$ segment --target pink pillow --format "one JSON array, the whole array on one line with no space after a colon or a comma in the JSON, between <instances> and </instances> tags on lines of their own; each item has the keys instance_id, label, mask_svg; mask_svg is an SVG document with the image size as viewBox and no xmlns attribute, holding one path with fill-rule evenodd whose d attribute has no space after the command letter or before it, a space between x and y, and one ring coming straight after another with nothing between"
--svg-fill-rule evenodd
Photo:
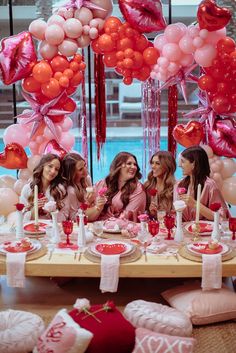
<instances>
[{"instance_id":1,"label":"pink pillow","mask_svg":"<svg viewBox=\"0 0 236 353\"><path fill-rule=\"evenodd\" d=\"M80 327L67 313L66 309L61 309L55 316L52 321L47 328L39 338L38 341L37 346L34 348L33 353L43 353L47 352L62 353L84 353L86 350L93 336L91 332Z\"/></svg>"},{"instance_id":2,"label":"pink pillow","mask_svg":"<svg viewBox=\"0 0 236 353\"><path fill-rule=\"evenodd\" d=\"M193 283L195 284L190 284L176 287L165 291L161 293L163 297L171 306L184 313L190 318L193 324L198 325L206 324L229 320L236 319L236 294L226 287L219 289L208 291L202 291L199 283Z\"/></svg>"},{"instance_id":3,"label":"pink pillow","mask_svg":"<svg viewBox=\"0 0 236 353\"><path fill-rule=\"evenodd\" d=\"M131 302L125 307L124 311L124 315L136 328L139 327L145 328L157 332L161 332L167 334L179 336L190 336L192 332L192 324L188 316L181 312L168 306L152 302L141 300L136 300Z\"/></svg>"},{"instance_id":4,"label":"pink pillow","mask_svg":"<svg viewBox=\"0 0 236 353\"><path fill-rule=\"evenodd\" d=\"M189 353L193 352L194 342L195 344L196 340L192 338L186 337L171 336L159 333L154 332L143 328L136 329L136 334L135 347L132 353L152 353L156 352L161 353L171 352L172 353Z\"/></svg>"}]
</instances>

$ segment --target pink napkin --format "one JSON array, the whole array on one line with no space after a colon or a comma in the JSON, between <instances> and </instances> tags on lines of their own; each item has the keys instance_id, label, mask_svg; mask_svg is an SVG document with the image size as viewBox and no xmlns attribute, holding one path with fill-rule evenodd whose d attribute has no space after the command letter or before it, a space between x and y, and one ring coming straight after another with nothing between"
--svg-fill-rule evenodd
<instances>
[{"instance_id":1,"label":"pink napkin","mask_svg":"<svg viewBox=\"0 0 236 353\"><path fill-rule=\"evenodd\" d=\"M203 291L214 289L220 289L222 286L222 261L221 254L217 254L211 255L203 254L202 257L202 281L201 286Z\"/></svg>"},{"instance_id":2,"label":"pink napkin","mask_svg":"<svg viewBox=\"0 0 236 353\"><path fill-rule=\"evenodd\" d=\"M7 285L10 287L20 287L20 288L24 287L25 275L25 262L26 254L25 252L19 253L11 253L7 252L6 257L6 267L7 281Z\"/></svg>"},{"instance_id":3,"label":"pink napkin","mask_svg":"<svg viewBox=\"0 0 236 353\"><path fill-rule=\"evenodd\" d=\"M106 292L116 292L118 287L119 277L120 254L116 255L101 255L101 272L100 289L103 293Z\"/></svg>"}]
</instances>

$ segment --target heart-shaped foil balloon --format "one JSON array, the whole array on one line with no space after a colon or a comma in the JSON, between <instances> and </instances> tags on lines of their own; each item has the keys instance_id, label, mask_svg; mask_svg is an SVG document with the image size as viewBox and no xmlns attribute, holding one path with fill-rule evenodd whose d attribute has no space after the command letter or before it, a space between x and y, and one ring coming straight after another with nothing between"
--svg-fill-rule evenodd
<instances>
[{"instance_id":1,"label":"heart-shaped foil balloon","mask_svg":"<svg viewBox=\"0 0 236 353\"><path fill-rule=\"evenodd\" d=\"M32 69L36 62L37 58L31 34L25 31L15 35L5 38L1 41L0 60L0 70L2 74L2 79L4 84L8 85L13 83L26 77L30 74Z\"/></svg>"},{"instance_id":2,"label":"heart-shaped foil balloon","mask_svg":"<svg viewBox=\"0 0 236 353\"><path fill-rule=\"evenodd\" d=\"M209 124L206 125L207 128L208 144L216 155L231 158L236 158L236 125L235 121L231 118L221 119L220 118L215 120L213 128L209 126Z\"/></svg>"},{"instance_id":3,"label":"heart-shaped foil balloon","mask_svg":"<svg viewBox=\"0 0 236 353\"><path fill-rule=\"evenodd\" d=\"M53 139L54 140L50 140L45 147L44 152L44 154L50 153L58 155L62 160L67 153L67 151L60 146L57 141Z\"/></svg>"},{"instance_id":4,"label":"heart-shaped foil balloon","mask_svg":"<svg viewBox=\"0 0 236 353\"><path fill-rule=\"evenodd\" d=\"M10 143L5 146L4 152L0 153L0 166L1 166L8 169L23 169L27 168L27 164L28 158L22 146L17 143Z\"/></svg>"},{"instance_id":5,"label":"heart-shaped foil balloon","mask_svg":"<svg viewBox=\"0 0 236 353\"><path fill-rule=\"evenodd\" d=\"M180 124L175 127L173 131L173 135L175 139L177 142L185 147L189 147L194 145L198 145L204 137L204 133L203 128L201 123L196 121L191 121L186 124L187 125Z\"/></svg>"},{"instance_id":6,"label":"heart-shaped foil balloon","mask_svg":"<svg viewBox=\"0 0 236 353\"><path fill-rule=\"evenodd\" d=\"M197 17L199 24L200 29L206 29L209 31L215 31L223 28L227 25L230 20L232 15L230 10L227 8L222 7L218 6L214 0L203 0L200 4L198 8Z\"/></svg>"},{"instance_id":7,"label":"heart-shaped foil balloon","mask_svg":"<svg viewBox=\"0 0 236 353\"><path fill-rule=\"evenodd\" d=\"M144 32L148 33L150 32L163 30L166 26L166 22L162 12L162 4L160 0L118 0L119 6L122 13L126 21L134 28L140 32Z\"/></svg>"}]
</instances>

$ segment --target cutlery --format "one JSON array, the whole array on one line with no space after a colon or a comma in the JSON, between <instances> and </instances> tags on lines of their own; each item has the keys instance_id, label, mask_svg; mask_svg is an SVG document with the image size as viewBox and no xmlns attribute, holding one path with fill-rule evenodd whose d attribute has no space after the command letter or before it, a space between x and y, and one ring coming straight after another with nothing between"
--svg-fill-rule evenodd
<instances>
[{"instance_id":1,"label":"cutlery","mask_svg":"<svg viewBox=\"0 0 236 353\"><path fill-rule=\"evenodd\" d=\"M147 249L148 243L146 242L144 242L144 248L143 253L145 258L145 262L147 262L148 261L147 256Z\"/></svg>"},{"instance_id":2,"label":"cutlery","mask_svg":"<svg viewBox=\"0 0 236 353\"><path fill-rule=\"evenodd\" d=\"M81 258L81 256L82 252L79 252L78 262L80 262Z\"/></svg>"},{"instance_id":3,"label":"cutlery","mask_svg":"<svg viewBox=\"0 0 236 353\"><path fill-rule=\"evenodd\" d=\"M77 254L76 250L74 253L74 260L76 260Z\"/></svg>"},{"instance_id":4,"label":"cutlery","mask_svg":"<svg viewBox=\"0 0 236 353\"><path fill-rule=\"evenodd\" d=\"M55 247L54 245L49 244L48 247L49 255L48 260L50 261L52 257Z\"/></svg>"},{"instance_id":5,"label":"cutlery","mask_svg":"<svg viewBox=\"0 0 236 353\"><path fill-rule=\"evenodd\" d=\"M48 260L50 261L52 257L53 253L53 250L50 250Z\"/></svg>"}]
</instances>

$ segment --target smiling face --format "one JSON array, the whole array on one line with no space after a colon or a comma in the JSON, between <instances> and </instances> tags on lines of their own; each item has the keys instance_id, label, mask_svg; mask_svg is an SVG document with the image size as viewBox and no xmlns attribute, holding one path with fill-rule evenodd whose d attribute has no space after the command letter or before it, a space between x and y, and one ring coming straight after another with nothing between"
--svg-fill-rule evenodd
<instances>
[{"instance_id":1,"label":"smiling face","mask_svg":"<svg viewBox=\"0 0 236 353\"><path fill-rule=\"evenodd\" d=\"M59 172L60 168L60 161L57 159L52 159L52 160L46 163L45 164L43 168L43 172L42 177L43 180L49 183L56 178Z\"/></svg>"},{"instance_id":2,"label":"smiling face","mask_svg":"<svg viewBox=\"0 0 236 353\"><path fill-rule=\"evenodd\" d=\"M191 176L193 174L194 166L194 162L191 163L189 160L181 156L180 158L180 162L179 164L182 169L183 175L186 176Z\"/></svg>"},{"instance_id":3,"label":"smiling face","mask_svg":"<svg viewBox=\"0 0 236 353\"><path fill-rule=\"evenodd\" d=\"M134 158L130 156L126 161L127 162L123 163L120 171L120 177L119 175L120 180L125 181L129 180L135 177L137 170L137 164Z\"/></svg>"},{"instance_id":4,"label":"smiling face","mask_svg":"<svg viewBox=\"0 0 236 353\"><path fill-rule=\"evenodd\" d=\"M153 174L153 177L158 178L158 177L162 177L166 171L164 167L162 166L158 156L154 156L151 161L151 166Z\"/></svg>"},{"instance_id":5,"label":"smiling face","mask_svg":"<svg viewBox=\"0 0 236 353\"><path fill-rule=\"evenodd\" d=\"M76 175L75 178L78 183L82 178L86 178L88 174L87 166L84 160L81 160L77 162L75 167L75 171Z\"/></svg>"}]
</instances>

